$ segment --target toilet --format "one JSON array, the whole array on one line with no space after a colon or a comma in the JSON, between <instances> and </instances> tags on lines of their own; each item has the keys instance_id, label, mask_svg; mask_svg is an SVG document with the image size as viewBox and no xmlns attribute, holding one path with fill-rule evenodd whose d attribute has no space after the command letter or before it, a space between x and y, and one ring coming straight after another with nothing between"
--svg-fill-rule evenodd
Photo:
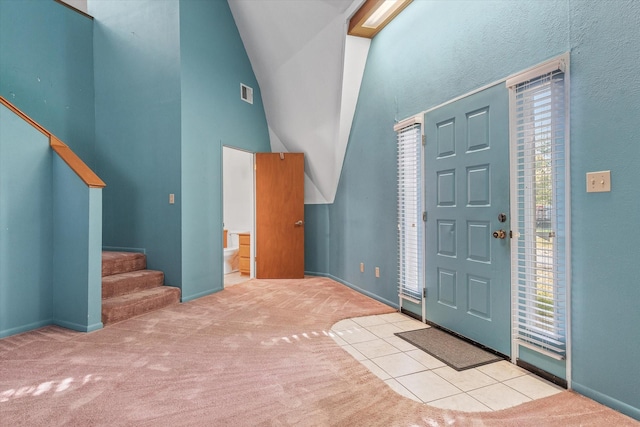
<instances>
[{"instance_id":1,"label":"toilet","mask_svg":"<svg viewBox=\"0 0 640 427\"><path fill-rule=\"evenodd\" d=\"M224 248L223 252L224 256L224 274L228 274L233 272L238 271L238 266L239 262L238 258L239 240L237 233L229 233L227 229L223 230L224 236L223 240L224 244L223 243Z\"/></svg>"}]
</instances>

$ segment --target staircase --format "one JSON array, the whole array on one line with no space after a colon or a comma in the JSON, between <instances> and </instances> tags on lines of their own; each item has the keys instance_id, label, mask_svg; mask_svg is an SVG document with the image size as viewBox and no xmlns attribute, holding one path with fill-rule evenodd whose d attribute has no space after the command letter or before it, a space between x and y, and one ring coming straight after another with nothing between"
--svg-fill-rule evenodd
<instances>
[{"instance_id":1,"label":"staircase","mask_svg":"<svg viewBox=\"0 0 640 427\"><path fill-rule=\"evenodd\" d=\"M102 321L105 326L117 322L142 314L165 307L180 301L180 288L164 286L164 272L146 269L146 257L143 253L102 251Z\"/></svg>"}]
</instances>

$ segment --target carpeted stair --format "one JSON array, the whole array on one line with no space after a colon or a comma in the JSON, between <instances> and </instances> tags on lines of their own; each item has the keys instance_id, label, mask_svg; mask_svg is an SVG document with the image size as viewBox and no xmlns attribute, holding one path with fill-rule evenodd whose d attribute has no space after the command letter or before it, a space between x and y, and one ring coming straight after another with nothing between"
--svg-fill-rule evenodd
<instances>
[{"instance_id":1,"label":"carpeted stair","mask_svg":"<svg viewBox=\"0 0 640 427\"><path fill-rule=\"evenodd\" d=\"M102 251L102 323L106 325L124 320L142 314L165 307L180 301L180 288L164 286L164 272L146 269L146 257L143 253Z\"/></svg>"}]
</instances>

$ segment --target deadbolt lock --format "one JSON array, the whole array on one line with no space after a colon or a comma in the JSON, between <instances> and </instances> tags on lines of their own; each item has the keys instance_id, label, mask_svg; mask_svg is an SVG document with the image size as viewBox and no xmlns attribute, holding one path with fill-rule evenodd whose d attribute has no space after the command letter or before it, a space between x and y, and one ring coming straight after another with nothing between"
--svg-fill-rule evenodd
<instances>
[{"instance_id":1,"label":"deadbolt lock","mask_svg":"<svg viewBox=\"0 0 640 427\"><path fill-rule=\"evenodd\" d=\"M501 229L493 232L493 237L497 239L505 239L506 235L506 232L503 230Z\"/></svg>"}]
</instances>

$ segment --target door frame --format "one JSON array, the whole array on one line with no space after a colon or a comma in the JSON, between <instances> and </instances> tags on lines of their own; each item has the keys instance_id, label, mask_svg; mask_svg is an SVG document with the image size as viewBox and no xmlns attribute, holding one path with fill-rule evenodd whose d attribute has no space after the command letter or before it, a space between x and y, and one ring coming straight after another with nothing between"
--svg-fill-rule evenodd
<instances>
[{"instance_id":1,"label":"door frame","mask_svg":"<svg viewBox=\"0 0 640 427\"><path fill-rule=\"evenodd\" d=\"M566 284L567 288L566 325L566 375L567 387L571 390L572 374L572 351L571 328L571 286L572 282L571 267L571 209L570 142L570 69L570 53L566 52L548 60L487 84L422 111L417 114L423 116L430 112L483 91L499 84L505 84L508 79L518 75L538 70L555 61L562 60L566 63L566 71L565 90L567 94L565 112L565 152L568 160L565 166L565 222L567 230L566 243ZM426 304L423 292L422 306L423 310L423 322L427 319ZM518 353L512 350L511 362L515 364ZM512 167L511 151L509 143L509 167ZM423 283L426 287L426 270L423 270ZM428 244L425 233L423 237L423 248ZM422 176L423 180L426 173L423 162ZM513 304L514 295L511 289L511 304ZM404 120L409 120L418 115L414 115ZM513 337L513 323L510 328ZM426 185L424 185L423 192L427 191ZM514 203L510 195L510 204ZM510 181L509 186L512 192L512 185ZM511 206L509 212L511 213Z\"/></svg>"},{"instance_id":2,"label":"door frame","mask_svg":"<svg viewBox=\"0 0 640 427\"><path fill-rule=\"evenodd\" d=\"M225 227L224 222L224 207L225 175L224 171L225 167L224 160L224 156L225 148L248 154L251 158L251 174L252 172L251 183L252 187L251 189L252 199L251 214L250 245L250 273L247 280L249 280L255 277L255 265L254 261L255 257L255 232L256 228L255 221L256 217L255 190L255 171L254 167L255 163L255 152L243 149L235 146L222 144L221 153L221 209L222 213L221 236ZM224 251L220 263L221 267L224 262ZM224 287L224 272L222 269L222 277L223 289ZM220 243L220 247L224 246L222 240Z\"/></svg>"}]
</instances>

